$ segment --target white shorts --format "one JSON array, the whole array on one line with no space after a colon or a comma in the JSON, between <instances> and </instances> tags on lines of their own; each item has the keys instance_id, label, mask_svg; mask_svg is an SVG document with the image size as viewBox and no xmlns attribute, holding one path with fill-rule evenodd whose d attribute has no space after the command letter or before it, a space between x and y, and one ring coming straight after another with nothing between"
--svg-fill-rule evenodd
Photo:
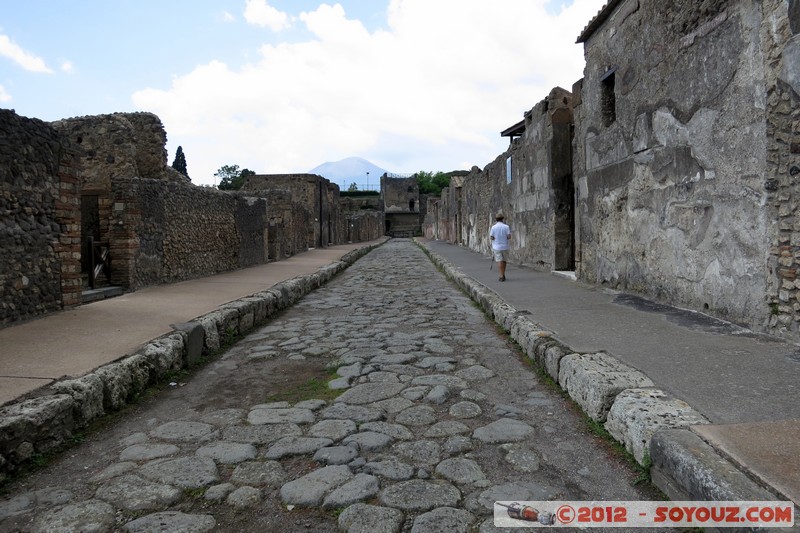
<instances>
[{"instance_id":1,"label":"white shorts","mask_svg":"<svg viewBox=\"0 0 800 533\"><path fill-rule=\"evenodd\" d=\"M507 262L508 258L508 254L509 250L494 250L493 248L493 252L494 260L497 262Z\"/></svg>"}]
</instances>

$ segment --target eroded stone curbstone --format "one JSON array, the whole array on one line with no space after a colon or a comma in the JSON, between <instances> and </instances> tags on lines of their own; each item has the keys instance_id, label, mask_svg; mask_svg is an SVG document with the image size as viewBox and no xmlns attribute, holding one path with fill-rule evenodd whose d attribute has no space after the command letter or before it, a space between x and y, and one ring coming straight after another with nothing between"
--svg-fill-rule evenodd
<instances>
[{"instance_id":1,"label":"eroded stone curbstone","mask_svg":"<svg viewBox=\"0 0 800 533\"><path fill-rule=\"evenodd\" d=\"M71 436L74 425L73 412L75 403L72 396L61 394L36 398L4 407L0 411L0 452L11 465L17 465L27 460L36 452L42 453L53 449L61 445Z\"/></svg>"},{"instance_id":2,"label":"eroded stone curbstone","mask_svg":"<svg viewBox=\"0 0 800 533\"><path fill-rule=\"evenodd\" d=\"M560 346L558 345L552 345L544 351L543 364L544 369L553 380L558 381L561 361L569 352Z\"/></svg>"},{"instance_id":3,"label":"eroded stone curbstone","mask_svg":"<svg viewBox=\"0 0 800 533\"><path fill-rule=\"evenodd\" d=\"M649 450L649 442L655 432L664 429L677 429L699 424L709 424L708 420L683 401L673 397L658 389L628 389L620 393L609 411L605 427L614 438L624 444L627 450L632 453L640 464L645 464L645 455Z\"/></svg>"},{"instance_id":4,"label":"eroded stone curbstone","mask_svg":"<svg viewBox=\"0 0 800 533\"><path fill-rule=\"evenodd\" d=\"M83 377L72 380L67 380L55 383L51 388L58 394L66 394L73 398L74 402L73 407L73 416L76 427L84 427L92 420L104 414L103 403L103 384L101 378L94 374L90 374Z\"/></svg>"},{"instance_id":5,"label":"eroded stone curbstone","mask_svg":"<svg viewBox=\"0 0 800 533\"><path fill-rule=\"evenodd\" d=\"M171 327L184 335L185 359L187 365L194 365L200 362L202 356L205 339L205 328L198 322L190 322L184 323L172 324Z\"/></svg>"},{"instance_id":6,"label":"eroded stone curbstone","mask_svg":"<svg viewBox=\"0 0 800 533\"><path fill-rule=\"evenodd\" d=\"M97 369L95 373L101 380L103 384L103 403L105 411L116 411L125 405L131 392L132 378L128 366L118 363L112 363Z\"/></svg>"},{"instance_id":7,"label":"eroded stone curbstone","mask_svg":"<svg viewBox=\"0 0 800 533\"><path fill-rule=\"evenodd\" d=\"M217 352L220 348L219 324L221 320L221 314L215 311L216 312L209 313L199 318L198 321L203 328L205 334L204 337L204 349L206 353Z\"/></svg>"},{"instance_id":8,"label":"eroded stone curbstone","mask_svg":"<svg viewBox=\"0 0 800 533\"><path fill-rule=\"evenodd\" d=\"M649 450L652 463L651 473L653 484L661 490L672 500L739 501L774 500L775 496L757 484L740 471L737 467L724 458L712 447L688 429L665 429L655 433L650 441Z\"/></svg>"},{"instance_id":9,"label":"eroded stone curbstone","mask_svg":"<svg viewBox=\"0 0 800 533\"><path fill-rule=\"evenodd\" d=\"M559 384L581 407L588 416L597 422L605 422L607 414L617 395L625 389L654 387L653 382L641 372L620 362L616 358L604 353L595 354L571 354L561 358L559 369Z\"/></svg>"}]
</instances>

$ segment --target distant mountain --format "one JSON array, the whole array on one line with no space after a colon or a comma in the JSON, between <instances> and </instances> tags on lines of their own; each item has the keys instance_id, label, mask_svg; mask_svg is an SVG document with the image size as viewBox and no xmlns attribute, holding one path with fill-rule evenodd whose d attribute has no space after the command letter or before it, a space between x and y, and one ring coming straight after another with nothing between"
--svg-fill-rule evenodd
<instances>
[{"instance_id":1,"label":"distant mountain","mask_svg":"<svg viewBox=\"0 0 800 533\"><path fill-rule=\"evenodd\" d=\"M362 190L368 181L371 189L377 189L380 184L380 177L387 171L362 158L356 157L350 157L334 162L326 162L310 170L309 173L320 175L341 186L345 182L347 187L351 182L356 182Z\"/></svg>"}]
</instances>

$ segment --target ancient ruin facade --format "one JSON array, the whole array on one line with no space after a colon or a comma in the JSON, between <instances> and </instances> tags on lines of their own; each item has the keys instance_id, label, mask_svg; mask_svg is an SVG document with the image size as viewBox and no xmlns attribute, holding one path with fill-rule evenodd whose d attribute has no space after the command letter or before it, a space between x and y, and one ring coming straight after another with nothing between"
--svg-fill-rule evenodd
<instances>
[{"instance_id":1,"label":"ancient ruin facade","mask_svg":"<svg viewBox=\"0 0 800 533\"><path fill-rule=\"evenodd\" d=\"M576 123L576 157L577 202L582 278L712 313L737 322L760 327L768 323L777 280L781 242L777 230L783 223L774 206L773 183L788 183L791 139L778 139L768 130L780 103L788 110L798 93L784 86L780 63L787 60L789 1L718 1L653 3L628 0L611 2L578 38L585 46L586 65ZM785 168L767 163L769 144Z\"/></svg>"},{"instance_id":2,"label":"ancient ruin facade","mask_svg":"<svg viewBox=\"0 0 800 533\"><path fill-rule=\"evenodd\" d=\"M0 289L2 310L0 326L80 304L96 272L110 274L100 282L128 290L200 277L282 259L312 248L351 241L373 240L383 235L383 218L378 210L348 213L340 208L338 187L319 176L272 176L244 191L224 192L208 187L197 187L167 164L166 133L158 116L148 113L124 113L67 119L51 123L21 117L8 110L0 110L0 202Z\"/></svg>"},{"instance_id":3,"label":"ancient ruin facade","mask_svg":"<svg viewBox=\"0 0 800 533\"><path fill-rule=\"evenodd\" d=\"M419 186L415 177L395 177L384 174L381 178L380 189L385 222L385 234L394 237L412 237L421 234L421 221L423 216L420 212L420 199Z\"/></svg>"},{"instance_id":4,"label":"ancient ruin facade","mask_svg":"<svg viewBox=\"0 0 800 533\"><path fill-rule=\"evenodd\" d=\"M47 123L18 116L13 111L0 109L0 250L0 326L11 322L33 318L80 302L80 186L76 150Z\"/></svg>"},{"instance_id":5,"label":"ancient ruin facade","mask_svg":"<svg viewBox=\"0 0 800 533\"><path fill-rule=\"evenodd\" d=\"M488 253L488 231L495 210L503 209L514 233L512 261L542 270L573 270L580 279L702 311L762 330L796 338L800 321L800 285L796 285L800 254L798 244L796 175L800 175L799 109L800 79L800 2L796 0L643 2L639 0L611 0L577 38L586 51L584 78L573 84L571 93L558 88L504 133L512 139L509 149L481 171L476 166L461 186L452 187L430 205L437 213L435 222L428 215L425 232Z\"/></svg>"}]
</instances>

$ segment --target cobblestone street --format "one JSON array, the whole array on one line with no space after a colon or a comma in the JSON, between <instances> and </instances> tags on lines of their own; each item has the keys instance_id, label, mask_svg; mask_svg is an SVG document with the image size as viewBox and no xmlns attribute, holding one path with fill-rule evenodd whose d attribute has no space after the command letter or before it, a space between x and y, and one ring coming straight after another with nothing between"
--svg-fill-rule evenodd
<instances>
[{"instance_id":1,"label":"cobblestone street","mask_svg":"<svg viewBox=\"0 0 800 533\"><path fill-rule=\"evenodd\" d=\"M499 500L635 500L660 498L646 483L634 485L638 473L605 441L591 434L579 410L525 364L505 335L408 240L394 239L365 256L328 284L242 339L192 376L177 376L175 382L122 412L39 471L6 486L0 500L0 531L111 531L426 532L493 531L493 502ZM342 393L336 398L319 385L327 380Z\"/></svg>"}]
</instances>

